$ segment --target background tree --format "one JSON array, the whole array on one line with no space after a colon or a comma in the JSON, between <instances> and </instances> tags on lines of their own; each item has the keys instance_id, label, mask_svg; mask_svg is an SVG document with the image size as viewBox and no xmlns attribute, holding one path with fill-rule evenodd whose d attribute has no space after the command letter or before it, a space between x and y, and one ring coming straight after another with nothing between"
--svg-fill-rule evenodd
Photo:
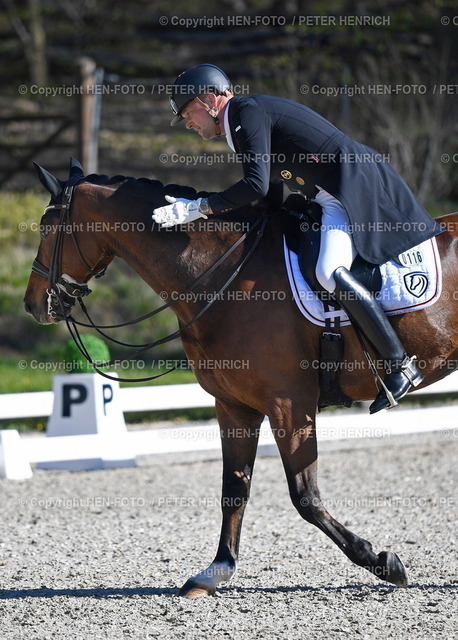
<instances>
[{"instance_id":1,"label":"background tree","mask_svg":"<svg viewBox=\"0 0 458 640\"><path fill-rule=\"evenodd\" d=\"M8 18L22 45L24 57L28 64L30 81L33 84L42 87L46 86L48 82L48 71L46 53L46 35L42 20L40 0L27 0L27 15L26 24L23 20L14 0L3 0L6 7Z\"/></svg>"}]
</instances>

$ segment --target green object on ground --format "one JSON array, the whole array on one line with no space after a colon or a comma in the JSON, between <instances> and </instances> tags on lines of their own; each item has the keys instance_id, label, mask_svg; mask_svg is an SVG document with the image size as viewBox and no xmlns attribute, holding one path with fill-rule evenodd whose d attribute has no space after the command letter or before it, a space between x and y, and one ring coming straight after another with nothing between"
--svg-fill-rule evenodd
<instances>
[{"instance_id":1,"label":"green object on ground","mask_svg":"<svg viewBox=\"0 0 458 640\"><path fill-rule=\"evenodd\" d=\"M91 364L79 350L73 339L70 339L67 343L64 353L64 360L66 364L65 371L69 373L95 373L96 371ZM88 334L81 334L81 339L85 348L93 361L98 366L106 362L110 361L111 358L109 349L105 342L96 336ZM98 367L102 370L107 370L107 367Z\"/></svg>"}]
</instances>

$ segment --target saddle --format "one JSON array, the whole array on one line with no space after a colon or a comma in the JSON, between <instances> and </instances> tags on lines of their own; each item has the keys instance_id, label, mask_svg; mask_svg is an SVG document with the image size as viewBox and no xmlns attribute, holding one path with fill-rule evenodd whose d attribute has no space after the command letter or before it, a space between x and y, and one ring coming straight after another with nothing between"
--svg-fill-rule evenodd
<instances>
[{"instance_id":1,"label":"saddle","mask_svg":"<svg viewBox=\"0 0 458 640\"><path fill-rule=\"evenodd\" d=\"M321 206L300 194L290 193L283 202L282 208L285 220L284 234L288 248L297 254L301 273L313 292L320 298L328 312L340 307L334 296L323 288L318 281L315 274L320 247L321 222L322 210ZM327 320L320 341L320 366L319 370L320 394L317 410L330 406L351 406L352 402L341 390L339 382L339 374L344 351L344 340L341 332L339 316ZM350 271L373 295L379 293L382 283L382 278L379 265L369 263L358 255L353 262Z\"/></svg>"},{"instance_id":2,"label":"saddle","mask_svg":"<svg viewBox=\"0 0 458 640\"><path fill-rule=\"evenodd\" d=\"M285 224L285 237L288 248L298 255L299 264L302 275L310 287L323 302L328 302L331 306L339 308L341 307L331 294L322 287L316 278L315 272L320 249L321 235L320 229L321 225L322 208L319 204L307 199L299 194L290 194L284 202L282 208L284 213L289 214ZM355 278L374 295L380 292L382 278L379 265L367 262L361 256L357 255L350 269Z\"/></svg>"}]
</instances>

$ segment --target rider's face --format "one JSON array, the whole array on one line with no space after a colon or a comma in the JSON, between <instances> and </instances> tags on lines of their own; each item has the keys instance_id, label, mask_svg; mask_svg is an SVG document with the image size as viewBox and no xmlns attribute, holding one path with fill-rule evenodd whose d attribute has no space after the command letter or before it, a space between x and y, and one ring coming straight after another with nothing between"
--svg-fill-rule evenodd
<instances>
[{"instance_id":1,"label":"rider's face","mask_svg":"<svg viewBox=\"0 0 458 640\"><path fill-rule=\"evenodd\" d=\"M182 112L182 114L185 119L187 129L193 129L205 140L215 137L215 125L213 120L204 107L199 101L194 100L188 104ZM208 98L206 97L203 101L207 103ZM213 105L208 104L209 107Z\"/></svg>"}]
</instances>

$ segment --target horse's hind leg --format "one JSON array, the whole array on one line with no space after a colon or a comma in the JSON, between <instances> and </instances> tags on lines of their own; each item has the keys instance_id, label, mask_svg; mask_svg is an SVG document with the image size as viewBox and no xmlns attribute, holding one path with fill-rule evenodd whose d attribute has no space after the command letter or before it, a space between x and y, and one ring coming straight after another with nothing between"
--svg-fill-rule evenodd
<instances>
[{"instance_id":1,"label":"horse's hind leg","mask_svg":"<svg viewBox=\"0 0 458 640\"><path fill-rule=\"evenodd\" d=\"M223 461L222 499L221 504L223 518L219 546L214 560L208 568L189 579L179 591L179 595L193 598L198 596L214 594L218 583L230 580L236 569L243 514L249 497L252 473L259 434L259 428L264 416L258 412L246 407L229 405L217 400L216 408L221 434Z\"/></svg>"},{"instance_id":2,"label":"horse's hind leg","mask_svg":"<svg viewBox=\"0 0 458 640\"><path fill-rule=\"evenodd\" d=\"M291 499L302 518L316 526L335 542L348 558L357 565L363 567L381 579L399 586L405 586L407 582L406 571L401 561L394 552L382 552L377 555L373 552L371 543L354 534L333 518L323 506L317 484L317 447L314 416L307 416L300 426L292 426L291 408L283 413L280 420L270 420L281 455L287 478Z\"/></svg>"}]
</instances>

